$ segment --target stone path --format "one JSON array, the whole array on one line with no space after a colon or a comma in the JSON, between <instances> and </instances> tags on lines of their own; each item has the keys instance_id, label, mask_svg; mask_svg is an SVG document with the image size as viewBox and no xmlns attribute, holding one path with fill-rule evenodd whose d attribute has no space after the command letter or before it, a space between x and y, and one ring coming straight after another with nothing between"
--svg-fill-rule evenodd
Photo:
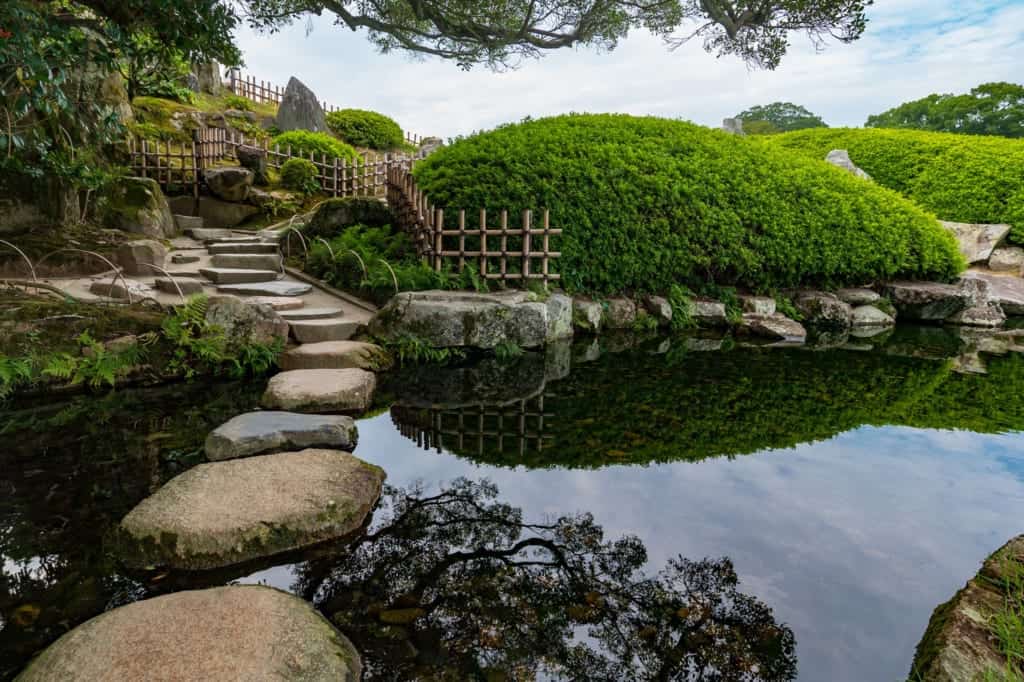
<instances>
[{"instance_id":1,"label":"stone path","mask_svg":"<svg viewBox=\"0 0 1024 682\"><path fill-rule=\"evenodd\" d=\"M205 451L209 461L220 461L285 450L299 450L305 448L335 448L351 452L357 442L357 431L352 417L310 415L276 411L262 411L238 415L210 433L205 442Z\"/></svg>"},{"instance_id":2,"label":"stone path","mask_svg":"<svg viewBox=\"0 0 1024 682\"><path fill-rule=\"evenodd\" d=\"M308 369L284 371L272 377L261 401L263 408L318 413L360 412L370 408L377 379L372 372L354 369Z\"/></svg>"}]
</instances>

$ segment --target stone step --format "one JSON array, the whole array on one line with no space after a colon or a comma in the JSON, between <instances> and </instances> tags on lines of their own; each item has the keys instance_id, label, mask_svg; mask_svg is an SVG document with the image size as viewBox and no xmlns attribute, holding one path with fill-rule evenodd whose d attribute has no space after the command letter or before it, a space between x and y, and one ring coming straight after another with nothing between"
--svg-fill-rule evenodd
<instances>
[{"instance_id":1,"label":"stone step","mask_svg":"<svg viewBox=\"0 0 1024 682\"><path fill-rule=\"evenodd\" d=\"M210 433L205 442L205 452L209 460L216 461L246 457L272 452L299 450L312 447L338 449L350 452L357 444L357 429L351 417L341 416L312 415L277 411L257 411L236 416Z\"/></svg>"},{"instance_id":2,"label":"stone step","mask_svg":"<svg viewBox=\"0 0 1024 682\"><path fill-rule=\"evenodd\" d=\"M227 236L223 236L205 240L208 246L210 245L227 244L252 244L259 243L262 241L260 237L256 236L231 236L230 230L225 230L230 234Z\"/></svg>"},{"instance_id":3,"label":"stone step","mask_svg":"<svg viewBox=\"0 0 1024 682\"><path fill-rule=\"evenodd\" d=\"M211 263L214 268L232 268L281 271L281 256L274 254L220 254L212 256Z\"/></svg>"},{"instance_id":4,"label":"stone step","mask_svg":"<svg viewBox=\"0 0 1024 682\"><path fill-rule=\"evenodd\" d=\"M329 318L325 319L297 320L289 322L292 335L300 344L348 340L355 334L361 325L359 322L337 318Z\"/></svg>"},{"instance_id":5,"label":"stone step","mask_svg":"<svg viewBox=\"0 0 1024 682\"><path fill-rule=\"evenodd\" d=\"M194 229L204 229L204 219L199 216L188 216L174 213L173 218L176 225L180 231L187 234L190 231Z\"/></svg>"},{"instance_id":6,"label":"stone step","mask_svg":"<svg viewBox=\"0 0 1024 682\"><path fill-rule=\"evenodd\" d=\"M253 304L265 304L270 305L275 311L291 311L301 309L305 306L304 302L301 298L295 297L263 296L253 296L242 298L247 302Z\"/></svg>"},{"instance_id":7,"label":"stone step","mask_svg":"<svg viewBox=\"0 0 1024 682\"><path fill-rule=\"evenodd\" d=\"M171 256L171 262L174 264L187 264L199 262L201 257L197 254L187 253L176 253Z\"/></svg>"},{"instance_id":8,"label":"stone step","mask_svg":"<svg viewBox=\"0 0 1024 682\"><path fill-rule=\"evenodd\" d=\"M310 307L298 310L282 312L281 316L288 321L296 321L320 319L331 318L340 318L344 314L342 309L336 308Z\"/></svg>"},{"instance_id":9,"label":"stone step","mask_svg":"<svg viewBox=\"0 0 1024 682\"><path fill-rule=\"evenodd\" d=\"M215 268L200 268L200 274L218 285L228 285L271 282L276 280L279 274L277 271L261 269Z\"/></svg>"},{"instance_id":10,"label":"stone step","mask_svg":"<svg viewBox=\"0 0 1024 682\"><path fill-rule=\"evenodd\" d=\"M386 371L392 367L393 361L390 355L380 347L374 344L355 341L332 341L318 343L304 344L284 352L279 358L280 367L284 370L315 369L338 369L355 368L373 371Z\"/></svg>"},{"instance_id":11,"label":"stone step","mask_svg":"<svg viewBox=\"0 0 1024 682\"><path fill-rule=\"evenodd\" d=\"M277 280L258 283L218 285L218 292L243 296L266 297L293 297L302 296L312 291L311 285L299 282L284 280Z\"/></svg>"},{"instance_id":12,"label":"stone step","mask_svg":"<svg viewBox=\"0 0 1024 682\"><path fill-rule=\"evenodd\" d=\"M170 278L158 278L154 281L154 285L157 290L167 293L176 294L180 293L185 296L189 296L197 294L203 293L203 287L202 282L196 279L181 277L177 277L173 280Z\"/></svg>"},{"instance_id":13,"label":"stone step","mask_svg":"<svg viewBox=\"0 0 1024 682\"><path fill-rule=\"evenodd\" d=\"M240 244L226 243L213 244L206 248L211 255L236 254L275 254L279 253L279 248L277 244L271 243L260 242L258 243L246 243Z\"/></svg>"},{"instance_id":14,"label":"stone step","mask_svg":"<svg viewBox=\"0 0 1024 682\"><path fill-rule=\"evenodd\" d=\"M195 227L184 230L185 234L199 241L205 241L226 238L231 238L233 234L231 230L218 228L198 228Z\"/></svg>"},{"instance_id":15,"label":"stone step","mask_svg":"<svg viewBox=\"0 0 1024 682\"><path fill-rule=\"evenodd\" d=\"M315 369L284 371L271 378L260 404L267 409L283 410L300 412L325 413L363 412L370 407L376 386L376 376L371 372L359 369Z\"/></svg>"}]
</instances>

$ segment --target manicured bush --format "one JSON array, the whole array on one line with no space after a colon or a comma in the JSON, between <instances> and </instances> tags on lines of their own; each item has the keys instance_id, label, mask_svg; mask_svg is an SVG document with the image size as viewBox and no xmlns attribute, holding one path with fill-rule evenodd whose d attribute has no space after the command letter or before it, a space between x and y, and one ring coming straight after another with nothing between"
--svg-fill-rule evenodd
<instances>
[{"instance_id":1,"label":"manicured bush","mask_svg":"<svg viewBox=\"0 0 1024 682\"><path fill-rule=\"evenodd\" d=\"M824 158L832 149L847 149L854 163L870 174L877 183L901 193L944 220L975 223L1008 223L1014 226L1010 240L1024 244L1024 140L1013 140L999 137L971 136L921 131L885 129L822 129L793 132L774 137L766 143L817 158Z\"/></svg>"},{"instance_id":2,"label":"manicured bush","mask_svg":"<svg viewBox=\"0 0 1024 682\"><path fill-rule=\"evenodd\" d=\"M327 156L328 163L335 158L355 162L361 158L353 147L325 133L319 133L301 130L294 130L279 134L273 138L272 143L280 146L282 151L290 147L293 155L309 156L313 152L317 161L321 161L321 155Z\"/></svg>"},{"instance_id":3,"label":"manicured bush","mask_svg":"<svg viewBox=\"0 0 1024 682\"><path fill-rule=\"evenodd\" d=\"M320 185L317 178L318 174L316 166L311 162L305 159L293 158L283 164L280 171L282 186L286 189L311 194L320 190Z\"/></svg>"},{"instance_id":4,"label":"manicured bush","mask_svg":"<svg viewBox=\"0 0 1024 682\"><path fill-rule=\"evenodd\" d=\"M679 121L618 115L568 115L507 126L466 138L434 153L415 168L419 184L434 203L452 215L456 209L508 209L514 216L523 209L550 209L552 226L565 231L558 243L562 256L557 263L569 290L609 293L625 290L667 291L673 283L687 285L700 292L709 281L764 290L798 285L841 284L896 277L952 279L965 265L952 238L931 216L897 194L824 163L808 160L763 143Z\"/></svg>"},{"instance_id":5,"label":"manicured bush","mask_svg":"<svg viewBox=\"0 0 1024 682\"><path fill-rule=\"evenodd\" d=\"M329 113L326 118L329 128L339 137L351 145L379 150L388 150L401 147L404 143L404 135L400 126L392 119L376 112L356 109L345 109Z\"/></svg>"},{"instance_id":6,"label":"manicured bush","mask_svg":"<svg viewBox=\"0 0 1024 682\"><path fill-rule=\"evenodd\" d=\"M254 107L252 100L242 96L232 94L224 96L224 105L229 109L244 111L253 111Z\"/></svg>"}]
</instances>

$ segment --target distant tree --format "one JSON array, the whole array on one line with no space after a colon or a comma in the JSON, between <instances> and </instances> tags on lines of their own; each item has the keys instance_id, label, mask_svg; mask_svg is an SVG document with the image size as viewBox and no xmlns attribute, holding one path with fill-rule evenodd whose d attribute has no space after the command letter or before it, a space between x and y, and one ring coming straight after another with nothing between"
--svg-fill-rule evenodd
<instances>
[{"instance_id":1,"label":"distant tree","mask_svg":"<svg viewBox=\"0 0 1024 682\"><path fill-rule=\"evenodd\" d=\"M869 117L865 126L880 128L908 128L934 131L981 135L997 135L1009 137L1024 137L1024 85L1002 82L981 84L971 90L969 94L932 94L918 100L908 102L880 114Z\"/></svg>"},{"instance_id":2,"label":"distant tree","mask_svg":"<svg viewBox=\"0 0 1024 682\"><path fill-rule=\"evenodd\" d=\"M745 132L749 134L767 134L811 128L828 127L822 119L802 106L786 102L776 102L766 105L755 106L740 113L737 117L743 121Z\"/></svg>"}]
</instances>

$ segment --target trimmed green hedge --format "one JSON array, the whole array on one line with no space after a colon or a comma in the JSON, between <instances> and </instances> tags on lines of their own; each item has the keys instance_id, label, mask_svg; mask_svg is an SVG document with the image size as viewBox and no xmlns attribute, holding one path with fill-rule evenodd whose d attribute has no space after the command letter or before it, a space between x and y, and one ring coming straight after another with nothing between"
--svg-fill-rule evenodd
<instances>
[{"instance_id":1,"label":"trimmed green hedge","mask_svg":"<svg viewBox=\"0 0 1024 682\"><path fill-rule=\"evenodd\" d=\"M899 192L945 220L974 223L1007 223L1013 225L1010 240L1024 244L1024 140L920 131L885 129L816 129L792 132L773 137L765 143L822 159L833 149L847 149L854 163L870 174L879 184Z\"/></svg>"},{"instance_id":2,"label":"trimmed green hedge","mask_svg":"<svg viewBox=\"0 0 1024 682\"><path fill-rule=\"evenodd\" d=\"M355 162L361 158L358 153L352 146L341 141L328 134L299 130L294 130L282 133L273 138L272 143L280 146L283 151L290 145L293 154L308 157L311 153L315 154L315 160L320 162L320 155L326 155L329 160L335 158Z\"/></svg>"},{"instance_id":3,"label":"trimmed green hedge","mask_svg":"<svg viewBox=\"0 0 1024 682\"><path fill-rule=\"evenodd\" d=\"M281 184L285 189L311 194L318 192L321 188L318 179L318 169L310 160L299 158L291 158L282 165L280 170Z\"/></svg>"},{"instance_id":4,"label":"trimmed green hedge","mask_svg":"<svg viewBox=\"0 0 1024 682\"><path fill-rule=\"evenodd\" d=\"M329 113L326 118L328 127L339 137L351 145L379 150L389 150L402 147L404 143L404 135L400 126L392 119L376 112L356 109L344 109Z\"/></svg>"},{"instance_id":5,"label":"trimmed green hedge","mask_svg":"<svg viewBox=\"0 0 1024 682\"><path fill-rule=\"evenodd\" d=\"M557 244L563 254L558 264L568 290L608 293L626 290L665 291L675 282L700 287L710 281L762 290L799 285L856 283L894 277L951 279L965 266L954 240L932 217L897 194L820 162L810 161L762 143L676 120L609 115L570 115L525 122L468 137L442 149L417 165L415 173L422 190L451 215L458 209L508 209L514 217L520 210L550 208L552 226L566 231Z\"/></svg>"}]
</instances>

